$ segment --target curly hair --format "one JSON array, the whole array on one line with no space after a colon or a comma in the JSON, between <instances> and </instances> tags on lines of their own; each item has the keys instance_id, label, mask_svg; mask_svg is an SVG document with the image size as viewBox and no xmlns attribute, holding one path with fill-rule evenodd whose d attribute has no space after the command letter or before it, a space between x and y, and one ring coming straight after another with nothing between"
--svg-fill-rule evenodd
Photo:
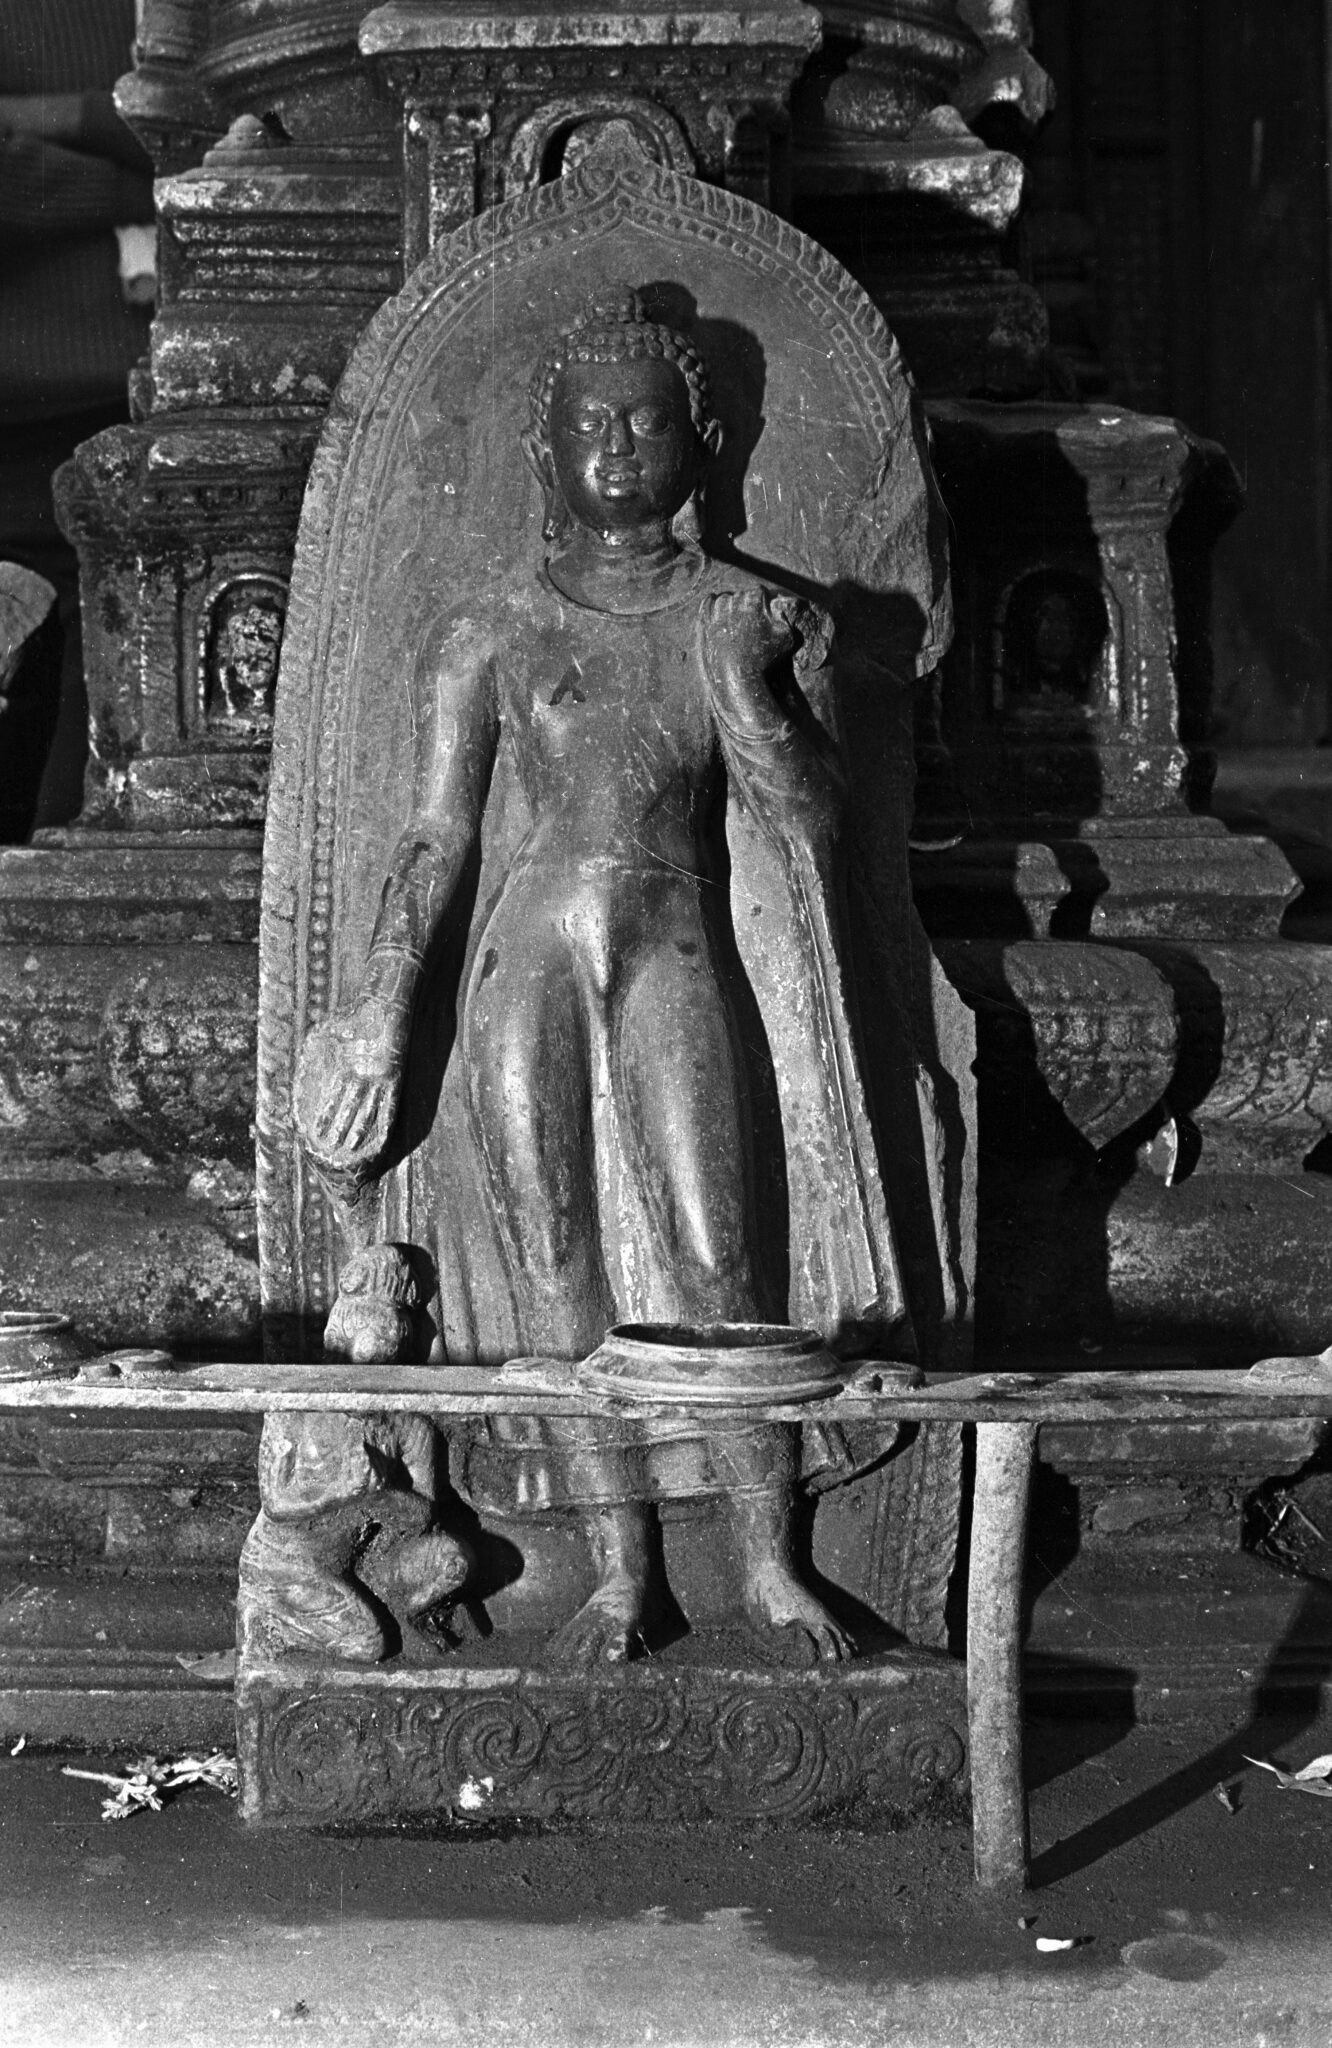
<instances>
[{"instance_id":1,"label":"curly hair","mask_svg":"<svg viewBox=\"0 0 1332 2048\"><path fill-rule=\"evenodd\" d=\"M531 425L540 442L549 447L551 401L556 378L572 363L614 363L651 358L670 362L680 371L689 390L692 423L701 435L712 419L709 374L705 360L684 333L646 318L640 291L628 286L614 286L593 296L584 307L577 325L557 338L541 358L528 389Z\"/></svg>"}]
</instances>

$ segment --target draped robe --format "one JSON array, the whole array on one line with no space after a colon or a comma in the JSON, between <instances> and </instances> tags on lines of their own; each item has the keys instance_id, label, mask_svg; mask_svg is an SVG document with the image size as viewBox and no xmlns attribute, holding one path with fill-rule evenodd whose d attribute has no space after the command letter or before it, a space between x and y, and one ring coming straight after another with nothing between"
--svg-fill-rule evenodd
<instances>
[{"instance_id":1,"label":"draped robe","mask_svg":"<svg viewBox=\"0 0 1332 2048\"><path fill-rule=\"evenodd\" d=\"M469 1101L465 1027L482 945L504 923L506 894L537 826L523 772L523 723L560 701L560 673L575 674L588 637L621 648L625 663L679 662L694 679L724 806L728 902L705 887L722 925L716 957L729 959L748 987L733 993L756 1008L767 1047L745 1046L744 1096L775 1101L779 1115L754 1133L758 1152L779 1146L780 1158L758 1158L754 1187L780 1193L753 1222L760 1236L776 1215L786 1223L785 1259L769 1261L786 1296L770 1305L780 1318L821 1331L834 1346L902 1357L910 1347L910 1327L854 1043L853 1009L842 958L837 802L829 779L811 802L818 757L831 754L832 692L828 621L818 609L761 585L796 627L796 655L771 702L784 742L722 714L701 648L700 611L712 596L757 583L747 570L705 560L682 601L631 618L588 612L561 596L541 572L454 606L431 636L415 677L421 732L433 730L428 693L439 690L441 649L456 668L459 637L473 644L464 687L490 693L485 724L493 751L479 824L474 899L469 879L456 886L416 1009L399 1156L386 1180L386 1234L425 1249L433 1265L434 1357L456 1364L492 1364L551 1348L533 1315ZM669 1321L674 1311L662 1275L665 1254L646 1221L631 1275L607 1257L605 1297L588 1308L589 1350L610 1321ZM375 946L421 920L409 884L389 882ZM609 1142L593 1103L593 1149ZM578 705L569 703L570 732L578 732Z\"/></svg>"}]
</instances>

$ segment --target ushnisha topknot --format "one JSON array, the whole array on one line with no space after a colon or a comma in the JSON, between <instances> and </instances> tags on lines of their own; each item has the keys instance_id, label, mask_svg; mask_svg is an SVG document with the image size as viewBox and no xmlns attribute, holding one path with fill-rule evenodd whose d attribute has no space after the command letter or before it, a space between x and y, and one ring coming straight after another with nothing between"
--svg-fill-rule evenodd
<instances>
[{"instance_id":1,"label":"ushnisha topknot","mask_svg":"<svg viewBox=\"0 0 1332 2048\"><path fill-rule=\"evenodd\" d=\"M577 326L558 337L541 357L528 391L532 427L543 445L549 446L551 401L556 377L571 363L617 363L646 357L672 362L682 373L689 391L691 416L696 431L702 434L711 421L710 382L706 363L692 342L682 332L647 319L639 290L618 284L592 296L584 306Z\"/></svg>"}]
</instances>

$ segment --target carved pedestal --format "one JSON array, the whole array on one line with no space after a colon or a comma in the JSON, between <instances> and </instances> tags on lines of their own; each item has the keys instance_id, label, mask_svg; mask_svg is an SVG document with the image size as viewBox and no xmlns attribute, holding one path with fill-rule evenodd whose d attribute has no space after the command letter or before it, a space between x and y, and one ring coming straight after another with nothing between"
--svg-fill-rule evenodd
<instances>
[{"instance_id":1,"label":"carved pedestal","mask_svg":"<svg viewBox=\"0 0 1332 2048\"><path fill-rule=\"evenodd\" d=\"M943 1791L962 1792L966 1781L965 1674L947 1659L914 1652L888 1654L862 1664L795 1675L661 1659L615 1674L559 1676L525 1663L413 1671L339 1669L294 1662L245 1668L238 1688L242 1815L246 1820L289 1825L482 1824L499 1820L693 1821L720 1818L799 1822L826 1816L902 1813Z\"/></svg>"},{"instance_id":2,"label":"carved pedestal","mask_svg":"<svg viewBox=\"0 0 1332 2048\"><path fill-rule=\"evenodd\" d=\"M1271 1711L1315 1696L1326 1679L1332 1627L1332 1592L1314 1564L1309 1576L1276 1569L1272 1551L1257 1557L1242 1548L1245 1537L1266 1536L1268 1522L1246 1529L1246 1503L1262 1484L1295 1474L1316 1455L1327 1425L1311 1419L1148 1430L1130 1425L1108 1426L1094 1437L1057 1426L1043 1433L1035 1509L1046 1528L1044 1581L1056 1559L1063 1568L1041 1590L1028 1643L1027 1691L1034 1701L1058 1711L1103 1713L1111 1703L1141 1719L1173 1720L1208 1708L1218 1697L1246 1695Z\"/></svg>"}]
</instances>

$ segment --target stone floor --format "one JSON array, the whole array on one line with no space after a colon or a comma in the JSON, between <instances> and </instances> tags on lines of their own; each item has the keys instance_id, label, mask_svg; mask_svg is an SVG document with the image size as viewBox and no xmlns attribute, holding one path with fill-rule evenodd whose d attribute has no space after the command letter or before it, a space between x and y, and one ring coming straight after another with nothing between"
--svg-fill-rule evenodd
<instances>
[{"instance_id":1,"label":"stone floor","mask_svg":"<svg viewBox=\"0 0 1332 2048\"><path fill-rule=\"evenodd\" d=\"M103 1825L95 1786L60 1774L71 1758L28 1750L0 1764L0 2040L9 2048L71 2048L146 2041L178 2048L452 2043L549 2048L636 2048L639 2043L825 2048L1167 2048L1330 2048L1332 2034L1332 1802L1287 1791L1240 1759L1243 1751L1299 1764L1332 1747L1332 1726L1293 1712L1281 1724L1033 1725L1035 1888L1027 1899L981 1903L970 1889L966 1818L943 1810L898 1833L846 1828L796 1832L735 1827L476 1837L297 1837L244 1831L223 1796L192 1789L161 1813ZM1074 1940L1074 1948L1042 1954L1039 1937Z\"/></svg>"}]
</instances>

